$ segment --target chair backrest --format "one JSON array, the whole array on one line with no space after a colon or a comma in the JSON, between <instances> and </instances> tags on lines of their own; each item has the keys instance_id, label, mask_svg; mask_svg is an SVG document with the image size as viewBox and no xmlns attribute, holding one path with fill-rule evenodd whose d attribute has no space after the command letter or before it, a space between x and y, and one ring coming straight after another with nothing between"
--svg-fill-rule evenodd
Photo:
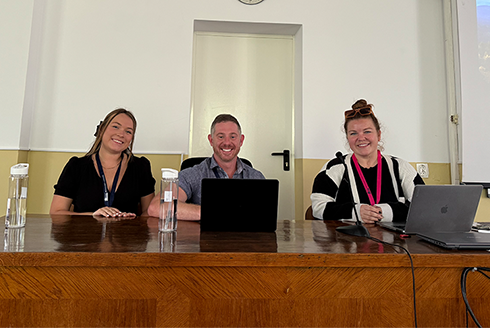
<instances>
[{"instance_id":1,"label":"chair backrest","mask_svg":"<svg viewBox=\"0 0 490 328\"><path fill-rule=\"evenodd\" d=\"M200 163L207 158L205 157L190 157L186 159L181 163L181 167L180 170L182 171L184 169L191 167Z\"/></svg>"},{"instance_id":2,"label":"chair backrest","mask_svg":"<svg viewBox=\"0 0 490 328\"><path fill-rule=\"evenodd\" d=\"M311 204L306 211L305 214L305 220L315 220L314 216L313 215L312 208Z\"/></svg>"},{"instance_id":3,"label":"chair backrest","mask_svg":"<svg viewBox=\"0 0 490 328\"><path fill-rule=\"evenodd\" d=\"M184 169L191 167L200 163L208 157L190 157L186 159L181 163L181 171ZM240 160L251 167L253 167L251 162L249 160L240 157Z\"/></svg>"}]
</instances>

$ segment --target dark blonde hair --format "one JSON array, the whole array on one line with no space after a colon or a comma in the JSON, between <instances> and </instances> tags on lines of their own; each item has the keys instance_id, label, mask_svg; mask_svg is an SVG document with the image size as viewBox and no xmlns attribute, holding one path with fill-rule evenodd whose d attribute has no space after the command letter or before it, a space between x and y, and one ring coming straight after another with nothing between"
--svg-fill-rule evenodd
<instances>
[{"instance_id":1,"label":"dark blonde hair","mask_svg":"<svg viewBox=\"0 0 490 328\"><path fill-rule=\"evenodd\" d=\"M344 132L347 133L347 126L350 121L362 118L371 118L375 126L376 130L376 131L380 131L380 125L377 118L376 117L373 111L368 115L360 115L362 114L358 112L352 117L346 118L344 124ZM368 104L366 100L364 99L359 99L350 107L353 109L369 108L372 110L374 106L372 104Z\"/></svg>"},{"instance_id":2,"label":"dark blonde hair","mask_svg":"<svg viewBox=\"0 0 490 328\"><path fill-rule=\"evenodd\" d=\"M107 114L103 121L97 126L95 134L96 138L90 150L86 154L85 156L90 156L98 152L101 146L103 136L107 128L112 121L116 116L120 114L124 114L128 116L133 122L133 130L132 139L129 147L124 151L130 159L133 155L132 151L136 130L137 123L135 118L133 114L129 111L123 108L119 108L114 110Z\"/></svg>"}]
</instances>

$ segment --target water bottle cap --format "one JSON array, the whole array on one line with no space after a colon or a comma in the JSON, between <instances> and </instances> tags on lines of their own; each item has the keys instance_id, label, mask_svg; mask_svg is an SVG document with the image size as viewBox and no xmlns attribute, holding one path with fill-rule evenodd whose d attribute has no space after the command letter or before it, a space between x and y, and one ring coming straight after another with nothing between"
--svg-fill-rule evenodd
<instances>
[{"instance_id":1,"label":"water bottle cap","mask_svg":"<svg viewBox=\"0 0 490 328\"><path fill-rule=\"evenodd\" d=\"M25 163L20 163L11 167L10 174L13 175L27 175L28 173L29 164Z\"/></svg>"},{"instance_id":2,"label":"water bottle cap","mask_svg":"<svg viewBox=\"0 0 490 328\"><path fill-rule=\"evenodd\" d=\"M179 178L178 177L178 171L174 169L167 168L163 168L161 169L162 173L162 178L173 179Z\"/></svg>"}]
</instances>

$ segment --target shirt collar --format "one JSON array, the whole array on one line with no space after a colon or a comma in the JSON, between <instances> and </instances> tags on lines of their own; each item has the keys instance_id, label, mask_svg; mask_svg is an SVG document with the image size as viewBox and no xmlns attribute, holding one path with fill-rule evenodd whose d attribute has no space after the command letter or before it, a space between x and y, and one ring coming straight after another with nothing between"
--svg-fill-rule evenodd
<instances>
[{"instance_id":1,"label":"shirt collar","mask_svg":"<svg viewBox=\"0 0 490 328\"><path fill-rule=\"evenodd\" d=\"M240 158L237 157L237 168L235 172L235 174L240 174L243 170L244 166L243 163ZM223 170L218 164L215 159L213 154L211 157L210 169L212 170L216 167L218 167L222 170Z\"/></svg>"}]
</instances>

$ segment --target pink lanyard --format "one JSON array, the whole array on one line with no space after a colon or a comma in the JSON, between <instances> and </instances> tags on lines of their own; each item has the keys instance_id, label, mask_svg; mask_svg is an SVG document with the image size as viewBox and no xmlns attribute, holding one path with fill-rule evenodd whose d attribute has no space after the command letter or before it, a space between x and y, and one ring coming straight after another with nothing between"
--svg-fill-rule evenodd
<instances>
[{"instance_id":1,"label":"pink lanyard","mask_svg":"<svg viewBox=\"0 0 490 328\"><path fill-rule=\"evenodd\" d=\"M382 164L381 155L380 151L378 149L377 156L378 165L377 170L377 187L376 204L375 202L370 189L367 183L359 165L356 157L354 153L352 157L357 171L359 175L369 198L371 206L372 205L379 204L381 193L382 168Z\"/></svg>"}]
</instances>

